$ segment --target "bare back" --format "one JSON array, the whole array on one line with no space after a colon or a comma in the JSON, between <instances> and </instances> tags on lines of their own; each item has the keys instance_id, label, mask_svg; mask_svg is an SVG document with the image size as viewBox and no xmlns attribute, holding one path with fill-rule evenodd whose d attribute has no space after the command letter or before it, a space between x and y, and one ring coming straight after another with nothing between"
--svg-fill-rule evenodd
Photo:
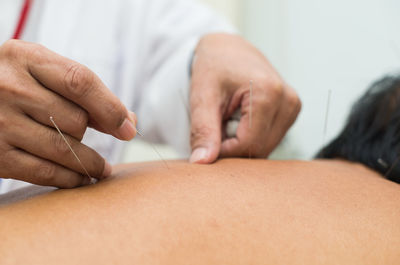
<instances>
[{"instance_id":1,"label":"bare back","mask_svg":"<svg viewBox=\"0 0 400 265\"><path fill-rule=\"evenodd\" d=\"M184 162L168 162L170 168L166 169L163 163L145 163L120 166L114 169L114 177L95 185L73 190L60 190L25 201L0 208L0 250L1 264L286 264L398 264L400 257L400 186L390 182L362 166L339 161L254 161L238 160L223 160L209 166L191 165Z\"/></svg>"}]
</instances>

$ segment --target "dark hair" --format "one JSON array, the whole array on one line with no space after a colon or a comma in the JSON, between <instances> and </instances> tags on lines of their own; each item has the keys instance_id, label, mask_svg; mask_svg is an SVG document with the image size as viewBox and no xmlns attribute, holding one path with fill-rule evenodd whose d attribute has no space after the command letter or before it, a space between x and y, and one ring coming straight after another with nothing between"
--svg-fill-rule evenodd
<instances>
[{"instance_id":1,"label":"dark hair","mask_svg":"<svg viewBox=\"0 0 400 265\"><path fill-rule=\"evenodd\" d=\"M338 137L325 147L317 154L316 158L329 158L327 159L340 158L361 163L378 172L390 180L400 183L400 76L387 76L382 79L374 83L367 91L353 106L346 125Z\"/></svg>"}]
</instances>

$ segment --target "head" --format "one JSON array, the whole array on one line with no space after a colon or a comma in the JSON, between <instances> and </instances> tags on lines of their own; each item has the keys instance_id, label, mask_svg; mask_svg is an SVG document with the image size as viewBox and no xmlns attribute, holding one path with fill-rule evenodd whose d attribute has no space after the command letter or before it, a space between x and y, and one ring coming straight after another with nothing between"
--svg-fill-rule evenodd
<instances>
[{"instance_id":1,"label":"head","mask_svg":"<svg viewBox=\"0 0 400 265\"><path fill-rule=\"evenodd\" d=\"M373 84L367 91L354 105L343 130L336 139L335 139L318 153L317 158L325 158L330 159L339 158L361 163L377 171L390 180L400 183L400 76L387 76Z\"/></svg>"}]
</instances>

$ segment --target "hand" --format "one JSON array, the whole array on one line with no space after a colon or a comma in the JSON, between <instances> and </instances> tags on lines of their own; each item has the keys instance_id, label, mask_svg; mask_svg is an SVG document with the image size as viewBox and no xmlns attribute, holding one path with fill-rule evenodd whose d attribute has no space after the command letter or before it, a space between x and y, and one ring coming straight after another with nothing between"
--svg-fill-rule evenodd
<instances>
[{"instance_id":1,"label":"hand","mask_svg":"<svg viewBox=\"0 0 400 265\"><path fill-rule=\"evenodd\" d=\"M226 34L212 34L204 37L199 43L196 50L192 68L192 80L190 101L191 107L191 144L193 152L191 158L191 162L202 163L212 163L219 157L247 157L266 158L280 142L290 127L294 123L301 108L301 103L295 91L285 83L263 55L257 49L240 37ZM234 138L228 138L225 132L226 123L238 108L242 115ZM253 81L252 97L250 97L250 80Z\"/></svg>"},{"instance_id":2,"label":"hand","mask_svg":"<svg viewBox=\"0 0 400 265\"><path fill-rule=\"evenodd\" d=\"M0 177L17 179L40 185L56 186L63 188L70 188L87 184L89 179L61 137L53 127L49 117L53 116L56 123L65 134L72 147L92 177L101 179L111 174L111 166L95 151L80 143L88 125L123 140L130 140L136 135L134 114L130 114L120 101L110 92L96 75L84 66L58 55L39 45L15 40L11 40L0 46Z\"/></svg>"}]
</instances>

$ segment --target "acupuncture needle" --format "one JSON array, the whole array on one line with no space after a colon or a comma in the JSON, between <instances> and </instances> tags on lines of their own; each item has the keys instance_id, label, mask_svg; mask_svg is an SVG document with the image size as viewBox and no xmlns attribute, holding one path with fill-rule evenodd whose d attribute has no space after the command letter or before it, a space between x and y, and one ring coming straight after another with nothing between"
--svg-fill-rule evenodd
<instances>
[{"instance_id":1,"label":"acupuncture needle","mask_svg":"<svg viewBox=\"0 0 400 265\"><path fill-rule=\"evenodd\" d=\"M397 57L398 57L399 60L400 58L400 49L396 42L393 40L391 42L392 49Z\"/></svg>"},{"instance_id":2,"label":"acupuncture needle","mask_svg":"<svg viewBox=\"0 0 400 265\"><path fill-rule=\"evenodd\" d=\"M148 142L148 143L157 154L159 157L163 162L168 170L170 169L166 161L162 156L161 154L152 143ZM139 130L135 128L136 132L139 136L144 137L144 136Z\"/></svg>"},{"instance_id":3,"label":"acupuncture needle","mask_svg":"<svg viewBox=\"0 0 400 265\"><path fill-rule=\"evenodd\" d=\"M398 164L399 164L400 160L400 156L397 157L397 158L390 168L386 173L384 177L387 178L388 178Z\"/></svg>"},{"instance_id":4,"label":"acupuncture needle","mask_svg":"<svg viewBox=\"0 0 400 265\"><path fill-rule=\"evenodd\" d=\"M324 146L325 142L327 134L328 127L329 113L330 109L331 101L332 90L330 88L328 91L328 95L326 108L325 117L324 127L323 136L323 144Z\"/></svg>"},{"instance_id":5,"label":"acupuncture needle","mask_svg":"<svg viewBox=\"0 0 400 265\"><path fill-rule=\"evenodd\" d=\"M67 140L66 138L61 131L55 122L52 116L50 116L50 120L55 127L58 132L61 136L64 141L82 168L88 177L89 177L90 181L92 181L92 178L83 164L73 149L70 144Z\"/></svg>"},{"instance_id":6,"label":"acupuncture needle","mask_svg":"<svg viewBox=\"0 0 400 265\"><path fill-rule=\"evenodd\" d=\"M253 111L252 113L253 105L253 80L250 80L250 110L249 125L250 130L252 127L252 117Z\"/></svg>"},{"instance_id":7,"label":"acupuncture needle","mask_svg":"<svg viewBox=\"0 0 400 265\"><path fill-rule=\"evenodd\" d=\"M253 107L253 80L250 80L250 105L249 109L250 113L249 118L249 130L253 129L252 128L252 123ZM250 142L249 151L249 159L253 158L252 157L252 154L251 149L252 145Z\"/></svg>"},{"instance_id":8,"label":"acupuncture needle","mask_svg":"<svg viewBox=\"0 0 400 265\"><path fill-rule=\"evenodd\" d=\"M328 128L329 114L330 110L331 100L332 90L330 89L329 88L328 93L326 107L324 121L324 125L322 137L322 144L323 148L321 152L321 154L323 154L325 149L324 150L324 145L325 145Z\"/></svg>"},{"instance_id":9,"label":"acupuncture needle","mask_svg":"<svg viewBox=\"0 0 400 265\"><path fill-rule=\"evenodd\" d=\"M135 129L137 134L142 137L144 137L144 135L137 129Z\"/></svg>"},{"instance_id":10,"label":"acupuncture needle","mask_svg":"<svg viewBox=\"0 0 400 265\"><path fill-rule=\"evenodd\" d=\"M182 90L179 90L179 95L182 103L186 111L187 117L190 124L191 122L191 120L190 109L187 103L186 102L185 97Z\"/></svg>"}]
</instances>

